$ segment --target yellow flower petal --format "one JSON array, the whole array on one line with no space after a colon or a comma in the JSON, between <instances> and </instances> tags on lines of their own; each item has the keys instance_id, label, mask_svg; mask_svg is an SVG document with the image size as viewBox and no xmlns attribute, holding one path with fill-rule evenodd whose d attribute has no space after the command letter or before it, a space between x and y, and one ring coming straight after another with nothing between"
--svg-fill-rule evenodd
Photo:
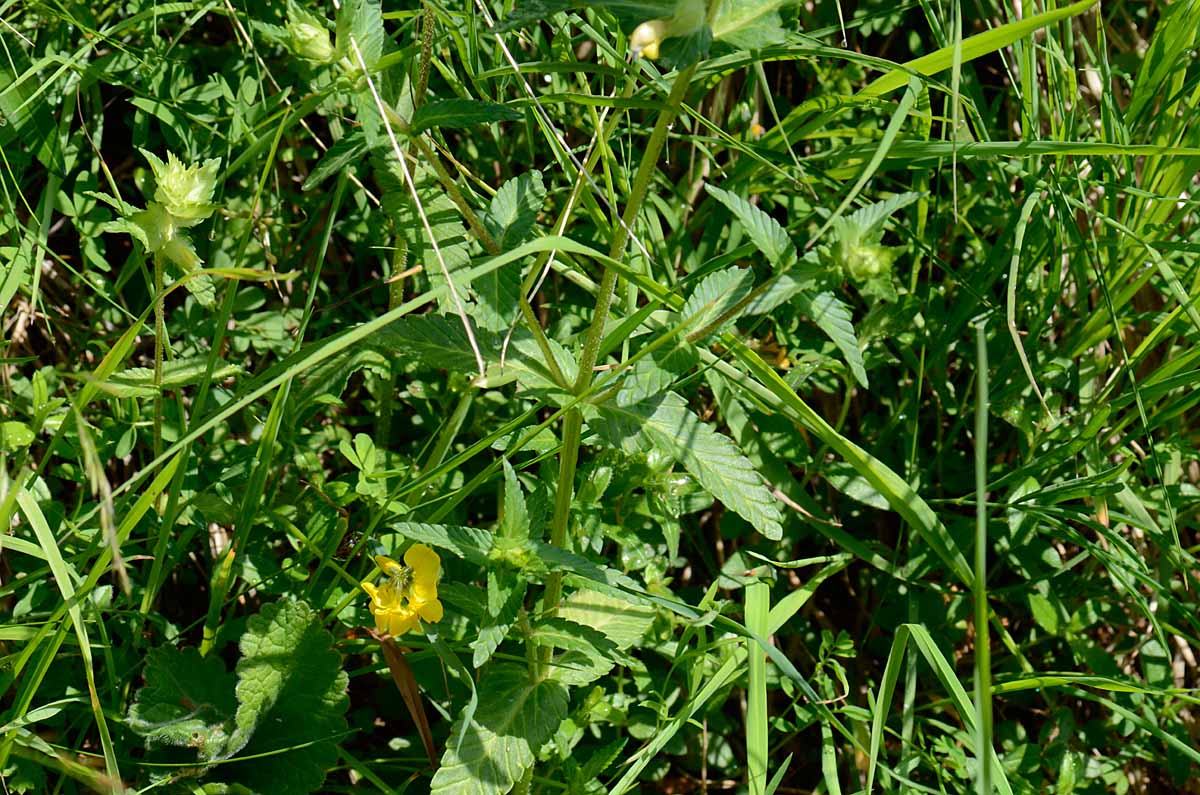
<instances>
[{"instance_id":1,"label":"yellow flower petal","mask_svg":"<svg viewBox=\"0 0 1200 795\"><path fill-rule=\"evenodd\" d=\"M414 579L427 581L431 579L435 582L440 570L440 558L432 549L425 545L420 543L412 545L405 553L404 560L413 570Z\"/></svg>"},{"instance_id":2,"label":"yellow flower petal","mask_svg":"<svg viewBox=\"0 0 1200 795\"><path fill-rule=\"evenodd\" d=\"M416 613L406 610L376 614L377 628L393 636L399 636L412 629L417 625L418 618Z\"/></svg>"},{"instance_id":3,"label":"yellow flower petal","mask_svg":"<svg viewBox=\"0 0 1200 795\"><path fill-rule=\"evenodd\" d=\"M423 604L437 599L437 592L436 581L432 582L428 582L415 579L410 589L410 596L413 602L419 604Z\"/></svg>"},{"instance_id":4,"label":"yellow flower petal","mask_svg":"<svg viewBox=\"0 0 1200 795\"><path fill-rule=\"evenodd\" d=\"M417 612L421 619L434 623L441 621L443 617L443 608L441 603L436 598L421 605Z\"/></svg>"},{"instance_id":5,"label":"yellow flower petal","mask_svg":"<svg viewBox=\"0 0 1200 795\"><path fill-rule=\"evenodd\" d=\"M374 559L377 565L386 577L393 577L397 576L401 573L402 567L398 562L388 556L380 555L375 555Z\"/></svg>"},{"instance_id":6,"label":"yellow flower petal","mask_svg":"<svg viewBox=\"0 0 1200 795\"><path fill-rule=\"evenodd\" d=\"M376 585L368 581L361 582L360 586L371 598L373 606L379 602L379 590Z\"/></svg>"}]
</instances>

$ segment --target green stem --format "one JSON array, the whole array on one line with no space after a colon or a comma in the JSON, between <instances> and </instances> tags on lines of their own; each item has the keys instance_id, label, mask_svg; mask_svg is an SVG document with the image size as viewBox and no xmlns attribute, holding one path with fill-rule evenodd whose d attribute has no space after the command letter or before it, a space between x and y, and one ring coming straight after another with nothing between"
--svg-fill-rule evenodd
<instances>
[{"instance_id":1,"label":"green stem","mask_svg":"<svg viewBox=\"0 0 1200 795\"><path fill-rule=\"evenodd\" d=\"M457 436L473 401L475 390L467 387L463 392L452 414L440 431L429 457L422 469L423 472L428 472L441 465L453 441ZM423 501L433 483L431 482L424 487L416 498L410 501L404 500L410 505L418 504Z\"/></svg>"},{"instance_id":2,"label":"green stem","mask_svg":"<svg viewBox=\"0 0 1200 795\"><path fill-rule=\"evenodd\" d=\"M162 431L163 397L162 393L165 328L163 288L163 268L160 254L153 255L155 333L154 342L154 405L153 444L154 456L156 460L162 455Z\"/></svg>"},{"instance_id":3,"label":"green stem","mask_svg":"<svg viewBox=\"0 0 1200 795\"><path fill-rule=\"evenodd\" d=\"M629 238L630 230L638 215L645 198L671 125L686 94L696 68L694 64L682 71L675 80L665 108L660 114L642 157L620 225L615 231L609 255L612 260L621 258ZM570 514L584 418L580 409L573 409L564 417L562 446L554 510L551 523L551 544L561 547L566 545ZM585 341L573 390L576 395L584 394L590 388L618 275L614 269L606 267L597 293L594 314ZM561 572L554 572L547 577L541 613L545 617L555 614L562 596L563 580ZM546 646L539 651L538 675L544 677L553 649Z\"/></svg>"},{"instance_id":4,"label":"green stem","mask_svg":"<svg viewBox=\"0 0 1200 795\"><path fill-rule=\"evenodd\" d=\"M612 260L622 257L632 227L639 213L653 175L658 168L658 157L696 68L693 64L678 75L668 98L667 107L660 115L642 158L621 223L615 231L609 255ZM575 392L586 390L591 381L618 276L614 269L606 268L598 292L595 311L580 360Z\"/></svg>"}]
</instances>

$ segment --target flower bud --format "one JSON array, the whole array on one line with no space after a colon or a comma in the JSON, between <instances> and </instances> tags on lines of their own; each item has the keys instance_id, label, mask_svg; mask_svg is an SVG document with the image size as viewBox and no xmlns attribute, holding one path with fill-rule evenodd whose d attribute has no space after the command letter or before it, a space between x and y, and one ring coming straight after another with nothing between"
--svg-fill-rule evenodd
<instances>
[{"instance_id":1,"label":"flower bud","mask_svg":"<svg viewBox=\"0 0 1200 795\"><path fill-rule=\"evenodd\" d=\"M216 208L211 202L220 166L219 159L207 159L203 165L186 166L170 151L165 163L146 150L141 150L150 164L155 176L156 186L154 197L174 219L177 225L183 227L193 226L211 215Z\"/></svg>"},{"instance_id":2,"label":"flower bud","mask_svg":"<svg viewBox=\"0 0 1200 795\"><path fill-rule=\"evenodd\" d=\"M312 23L302 19L289 19L287 27L290 38L290 43L293 53L304 59L320 63L328 63L334 60L335 50L328 30L322 26Z\"/></svg>"}]
</instances>

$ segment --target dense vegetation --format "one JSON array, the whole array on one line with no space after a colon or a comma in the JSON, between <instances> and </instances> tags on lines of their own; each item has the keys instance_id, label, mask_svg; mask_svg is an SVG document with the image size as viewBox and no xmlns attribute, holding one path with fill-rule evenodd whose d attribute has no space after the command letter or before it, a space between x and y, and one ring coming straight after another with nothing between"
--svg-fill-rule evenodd
<instances>
[{"instance_id":1,"label":"dense vegetation","mask_svg":"<svg viewBox=\"0 0 1200 795\"><path fill-rule=\"evenodd\" d=\"M21 3L0 3L0 300L4 346L0 358L0 780L4 793L415 793L1200 792L1199 525L1200 223L1200 0L1024 3L548 0L207 2Z\"/></svg>"}]
</instances>

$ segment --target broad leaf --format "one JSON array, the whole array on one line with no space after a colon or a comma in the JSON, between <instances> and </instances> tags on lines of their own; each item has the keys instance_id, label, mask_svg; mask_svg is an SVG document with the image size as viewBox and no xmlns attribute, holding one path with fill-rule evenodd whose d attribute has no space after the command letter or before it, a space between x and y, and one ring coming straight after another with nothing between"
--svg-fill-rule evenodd
<instances>
[{"instance_id":1,"label":"broad leaf","mask_svg":"<svg viewBox=\"0 0 1200 795\"><path fill-rule=\"evenodd\" d=\"M546 195L541 172L534 170L505 181L492 199L488 210L483 219L484 225L502 251L508 250L523 242L533 228Z\"/></svg>"},{"instance_id":2,"label":"broad leaf","mask_svg":"<svg viewBox=\"0 0 1200 795\"><path fill-rule=\"evenodd\" d=\"M145 739L147 746L164 745L194 748L200 760L207 762L221 758L232 730L232 720L237 706L234 695L234 678L216 656L202 657L195 648L180 649L165 646L150 650L144 675L145 681L129 711L126 725Z\"/></svg>"},{"instance_id":3,"label":"broad leaf","mask_svg":"<svg viewBox=\"0 0 1200 795\"><path fill-rule=\"evenodd\" d=\"M572 593L559 608L559 616L570 621L598 630L611 640L618 649L626 649L639 642L649 628L655 616L655 610L630 600L618 598L589 589L581 589Z\"/></svg>"},{"instance_id":4,"label":"broad leaf","mask_svg":"<svg viewBox=\"0 0 1200 795\"><path fill-rule=\"evenodd\" d=\"M524 666L505 664L494 666L478 684L479 702L472 714L462 715L454 725L439 769L432 780L431 793L435 795L501 795L510 791L535 761L535 754L552 735L567 712L567 692L563 685L551 679L533 681Z\"/></svg>"},{"instance_id":5,"label":"broad leaf","mask_svg":"<svg viewBox=\"0 0 1200 795\"><path fill-rule=\"evenodd\" d=\"M239 645L242 655L237 667L237 711L228 753L259 758L221 766L221 772L261 792L304 795L318 789L337 760L337 744L346 730L347 676L340 656L333 648L333 636L323 627L319 615L304 602L287 599L265 606L259 614L250 618Z\"/></svg>"}]
</instances>

